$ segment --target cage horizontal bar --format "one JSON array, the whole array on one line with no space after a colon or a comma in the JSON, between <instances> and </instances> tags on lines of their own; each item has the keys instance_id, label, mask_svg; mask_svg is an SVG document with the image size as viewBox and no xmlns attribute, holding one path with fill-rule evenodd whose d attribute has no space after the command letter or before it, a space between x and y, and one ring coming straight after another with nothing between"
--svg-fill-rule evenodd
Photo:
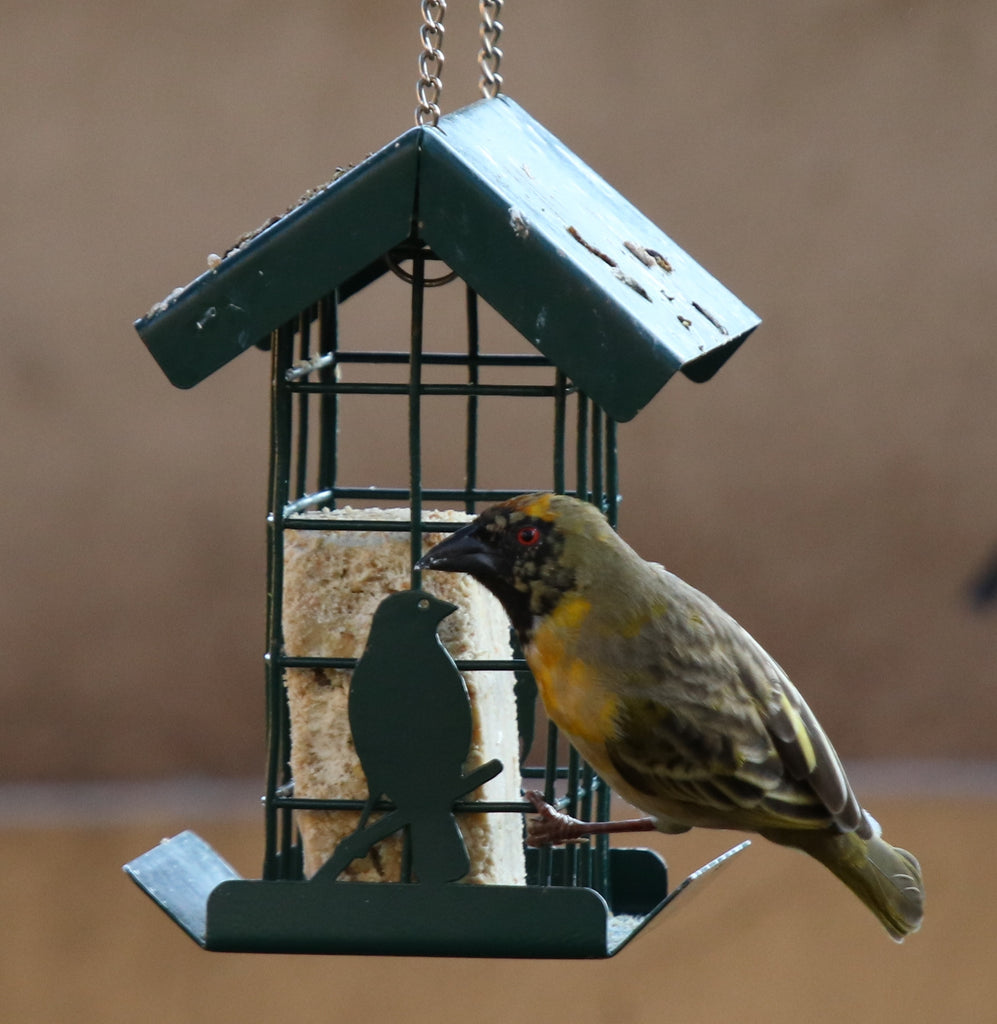
<instances>
[{"instance_id":1,"label":"cage horizontal bar","mask_svg":"<svg viewBox=\"0 0 997 1024\"><path fill-rule=\"evenodd\" d=\"M470 357L467 353L453 352L429 352L422 355L422 364L437 365L456 365L460 366L475 365L483 367L532 367L543 368L552 366L551 361L541 354L480 353ZM406 351L347 351L340 350L329 354L332 358L329 365L339 364L398 364L407 365L411 360L411 354Z\"/></svg>"},{"instance_id":2,"label":"cage horizontal bar","mask_svg":"<svg viewBox=\"0 0 997 1024\"><path fill-rule=\"evenodd\" d=\"M350 520L332 520L325 518L303 518L286 521L288 516L297 515L310 506L339 499L362 500L378 499L411 502L411 491L406 488L366 487L351 487L345 486L326 489L303 496L284 506L285 525L298 529L363 530L380 530L386 532L408 532L411 525L407 522L354 519ZM451 488L423 488L420 493L423 502L445 501L465 503L470 502L486 502L491 503L509 500L534 489L528 486L515 489ZM420 524L425 532L446 532L458 529L464 524L431 521ZM576 491L565 490L566 495L578 496Z\"/></svg>"},{"instance_id":3,"label":"cage horizontal bar","mask_svg":"<svg viewBox=\"0 0 997 1024\"><path fill-rule=\"evenodd\" d=\"M530 397L550 398L562 392L554 385L445 384L424 383L418 386L418 394L425 396ZM368 382L358 383L305 381L288 381L285 386L293 392L302 393L350 395L395 395L411 397L413 390L409 383ZM569 387L565 393L571 393L573 389Z\"/></svg>"},{"instance_id":4,"label":"cage horizontal bar","mask_svg":"<svg viewBox=\"0 0 997 1024\"><path fill-rule=\"evenodd\" d=\"M355 668L358 658L336 657L315 657L276 655L267 654L264 658L284 668L317 668L335 670L351 670ZM527 667L524 659L503 659L479 660L457 659L454 664L461 671L524 671Z\"/></svg>"},{"instance_id":5,"label":"cage horizontal bar","mask_svg":"<svg viewBox=\"0 0 997 1024\"><path fill-rule=\"evenodd\" d=\"M297 797L292 795L284 796L277 794L267 801L265 797L261 799L273 807L304 810L360 811L367 807L367 801L362 799ZM454 810L463 813L534 813L535 809L532 803L524 801L456 801L453 805ZM601 788L601 780L594 775L592 787L580 787L573 792L573 797L580 800ZM396 805L391 801L381 799L374 804L373 810L380 813L395 811ZM562 810L570 801L569 796L562 796L552 802ZM564 768L558 771L558 778L562 778L569 772Z\"/></svg>"},{"instance_id":6,"label":"cage horizontal bar","mask_svg":"<svg viewBox=\"0 0 997 1024\"><path fill-rule=\"evenodd\" d=\"M521 766L520 774L523 779L543 779L547 777L547 767L538 765ZM564 765L557 765L553 772L553 777L557 779L567 779L572 773L572 769ZM604 786L599 776L594 776L591 789L593 793ZM580 797L589 791L584 786L580 786L573 792Z\"/></svg>"},{"instance_id":7,"label":"cage horizontal bar","mask_svg":"<svg viewBox=\"0 0 997 1024\"><path fill-rule=\"evenodd\" d=\"M344 351L336 350L321 353L296 363L285 371L284 380L289 383L305 380L315 371L346 364L365 365L408 365L412 362L410 353L401 351ZM450 365L468 367L524 367L537 369L550 368L553 364L542 354L473 353L426 353L420 363L434 365Z\"/></svg>"},{"instance_id":8,"label":"cage horizontal bar","mask_svg":"<svg viewBox=\"0 0 997 1024\"><path fill-rule=\"evenodd\" d=\"M268 802L272 806L297 810L360 811L367 807L367 801L360 799L327 799L277 796ZM457 801L451 806L455 813L534 813L535 809L532 804L526 801ZM378 812L390 812L396 809L395 803L381 800L377 802L373 809Z\"/></svg>"},{"instance_id":9,"label":"cage horizontal bar","mask_svg":"<svg viewBox=\"0 0 997 1024\"><path fill-rule=\"evenodd\" d=\"M313 530L335 532L354 532L371 531L409 534L411 524L407 521L401 522L359 518L347 521L336 519L310 518L288 518L301 513L286 513L284 522L285 528L300 530ZM446 523L423 521L420 525L423 533L431 532L436 533L453 532L467 524L462 522ZM408 500L407 497L393 500ZM362 509L356 511L361 514Z\"/></svg>"}]
</instances>

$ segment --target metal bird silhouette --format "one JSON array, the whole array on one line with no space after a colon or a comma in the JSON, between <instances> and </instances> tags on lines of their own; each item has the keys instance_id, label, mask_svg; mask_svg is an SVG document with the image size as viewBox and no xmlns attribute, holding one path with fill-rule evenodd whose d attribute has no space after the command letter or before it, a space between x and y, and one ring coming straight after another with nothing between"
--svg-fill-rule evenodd
<instances>
[{"instance_id":1,"label":"metal bird silhouette","mask_svg":"<svg viewBox=\"0 0 997 1024\"><path fill-rule=\"evenodd\" d=\"M440 883L458 880L468 872L470 863L452 808L454 801L499 774L502 762L493 759L465 776L463 769L471 744L473 724L470 703L464 681L436 632L439 623L457 607L418 590L393 594L381 602L374 615L365 649L353 673L347 707L355 748L368 782L368 798L356 830L341 841L331 859L313 877L334 880L354 858L362 856L377 842L404 826L409 826L412 870L421 883ZM370 815L382 796L392 801L396 808L370 824Z\"/></svg>"}]
</instances>

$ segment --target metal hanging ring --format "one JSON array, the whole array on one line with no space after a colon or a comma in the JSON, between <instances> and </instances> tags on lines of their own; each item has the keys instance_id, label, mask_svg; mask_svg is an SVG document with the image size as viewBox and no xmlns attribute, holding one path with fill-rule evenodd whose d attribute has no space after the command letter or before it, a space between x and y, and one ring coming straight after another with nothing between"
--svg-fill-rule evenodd
<instances>
[{"instance_id":1,"label":"metal hanging ring","mask_svg":"<svg viewBox=\"0 0 997 1024\"><path fill-rule=\"evenodd\" d=\"M384 257L390 270L399 278L409 284L414 284L415 276L402 268L399 261L392 252L387 252ZM439 287L447 284L454 280L458 275L457 271L452 270L437 277L431 278L424 277L422 283L424 287ZM427 251L423 251L424 258L437 258Z\"/></svg>"}]
</instances>

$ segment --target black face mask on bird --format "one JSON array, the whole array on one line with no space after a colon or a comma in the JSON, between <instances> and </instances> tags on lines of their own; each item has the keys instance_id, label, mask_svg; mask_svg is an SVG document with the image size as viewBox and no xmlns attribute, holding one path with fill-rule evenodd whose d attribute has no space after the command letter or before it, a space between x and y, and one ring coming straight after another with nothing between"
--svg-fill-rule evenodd
<instances>
[{"instance_id":1,"label":"black face mask on bird","mask_svg":"<svg viewBox=\"0 0 997 1024\"><path fill-rule=\"evenodd\" d=\"M550 612L571 583L557 567L557 556L562 541L551 523L522 513L498 515L486 513L438 544L419 560L414 568L466 573L483 585L501 602L522 643L528 641L536 617Z\"/></svg>"}]
</instances>

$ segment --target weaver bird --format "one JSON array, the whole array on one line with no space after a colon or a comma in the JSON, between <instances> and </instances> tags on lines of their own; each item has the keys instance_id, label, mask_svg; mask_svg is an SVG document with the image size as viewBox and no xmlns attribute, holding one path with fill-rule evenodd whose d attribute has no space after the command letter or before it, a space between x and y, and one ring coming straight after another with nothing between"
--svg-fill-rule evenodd
<instances>
[{"instance_id":1,"label":"weaver bird","mask_svg":"<svg viewBox=\"0 0 997 1024\"><path fill-rule=\"evenodd\" d=\"M706 596L657 564L646 562L618 536L595 506L564 496L538 492L495 505L423 556L418 568L470 573L500 600L517 634L548 714L598 774L627 801L651 817L633 822L583 823L544 808L541 834L556 842L595 832L652 828L669 834L698 827L745 830L807 853L825 865L869 907L897 942L920 927L924 892L917 858L883 840L877 822L861 808L829 739L784 671L743 628Z\"/></svg>"}]
</instances>

